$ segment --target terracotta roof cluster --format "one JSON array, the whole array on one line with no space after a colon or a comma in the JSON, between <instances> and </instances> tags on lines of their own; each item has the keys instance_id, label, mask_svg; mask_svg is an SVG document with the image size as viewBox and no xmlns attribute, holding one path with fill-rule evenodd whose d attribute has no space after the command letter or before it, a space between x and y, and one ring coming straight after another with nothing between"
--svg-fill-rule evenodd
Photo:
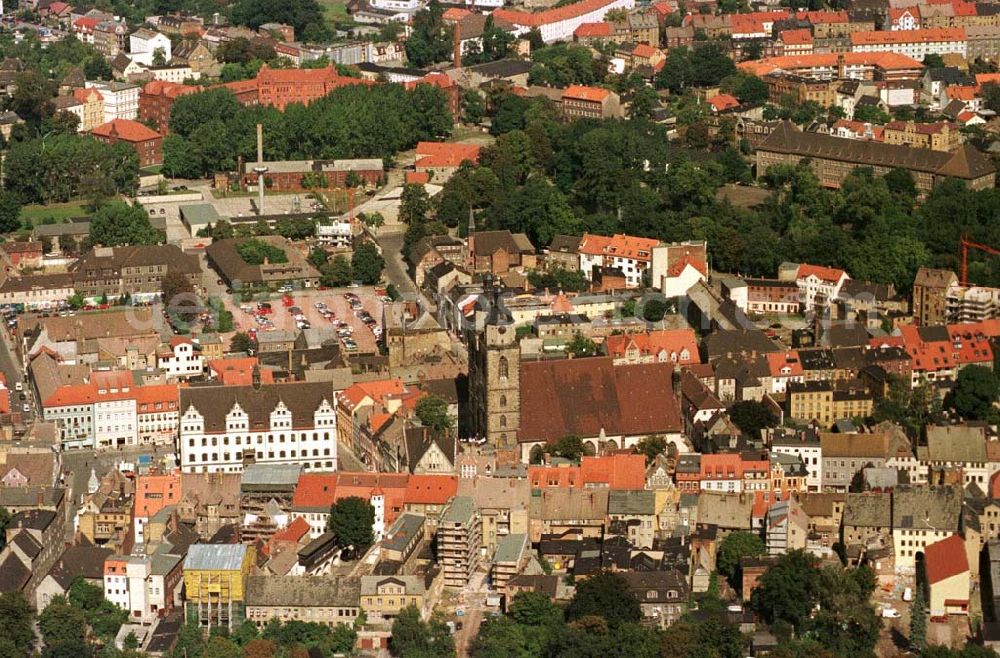
<instances>
[{"instance_id":1,"label":"terracotta roof cluster","mask_svg":"<svg viewBox=\"0 0 1000 658\"><path fill-rule=\"evenodd\" d=\"M849 13L845 10L836 11L822 10L815 11L800 11L796 12L795 17L801 20L805 20L814 25L825 24L829 24L846 23L850 22Z\"/></svg>"},{"instance_id":2,"label":"terracotta roof cluster","mask_svg":"<svg viewBox=\"0 0 1000 658\"><path fill-rule=\"evenodd\" d=\"M914 43L961 42L966 41L966 34L963 27L955 28L932 28L926 29L889 31L885 30L852 32L850 36L852 46L879 45L894 45Z\"/></svg>"},{"instance_id":3,"label":"terracotta roof cluster","mask_svg":"<svg viewBox=\"0 0 1000 658\"><path fill-rule=\"evenodd\" d=\"M913 370L924 372L934 372L971 364L992 363L993 355L989 334L983 333L978 324L919 327L912 325L901 325L902 344L911 357Z\"/></svg>"},{"instance_id":4,"label":"terracotta roof cluster","mask_svg":"<svg viewBox=\"0 0 1000 658\"><path fill-rule=\"evenodd\" d=\"M893 52L883 52L861 53L849 52L847 53L820 53L771 57L743 62L737 65L740 69L760 75L779 69L790 72L813 69L836 68L841 61L845 67L869 67L887 70L923 69L923 64L908 56Z\"/></svg>"},{"instance_id":5,"label":"terracotta roof cluster","mask_svg":"<svg viewBox=\"0 0 1000 658\"><path fill-rule=\"evenodd\" d=\"M231 386L245 386L253 384L253 368L259 364L258 357L246 357L242 358L227 358L215 359L208 362L208 367L223 384ZM261 383L270 384L274 383L273 372L269 369L260 369Z\"/></svg>"},{"instance_id":6,"label":"terracotta roof cluster","mask_svg":"<svg viewBox=\"0 0 1000 658\"><path fill-rule=\"evenodd\" d=\"M813 37L811 31L808 29L795 29L791 30L785 30L780 33L779 38L786 45L805 45L813 43Z\"/></svg>"},{"instance_id":7,"label":"terracotta roof cluster","mask_svg":"<svg viewBox=\"0 0 1000 658\"><path fill-rule=\"evenodd\" d=\"M732 95L722 93L724 94L719 94L707 100L707 101L715 111L722 111L739 107L740 103L738 99Z\"/></svg>"},{"instance_id":8,"label":"terracotta roof cluster","mask_svg":"<svg viewBox=\"0 0 1000 658\"><path fill-rule=\"evenodd\" d=\"M579 245L579 253L594 256L600 255L631 259L643 262L650 262L652 258L652 249L659 244L659 240L631 236L623 234L616 234L610 237L585 233Z\"/></svg>"},{"instance_id":9,"label":"terracotta roof cluster","mask_svg":"<svg viewBox=\"0 0 1000 658\"><path fill-rule=\"evenodd\" d=\"M621 358L635 352L641 355L664 355L666 360L681 365L687 365L700 362L697 339L694 331L690 328L647 331L643 333L611 335L607 337L605 344L608 355L614 358ZM686 352L687 357L681 356Z\"/></svg>"},{"instance_id":10,"label":"terracotta roof cluster","mask_svg":"<svg viewBox=\"0 0 1000 658\"><path fill-rule=\"evenodd\" d=\"M337 394L338 403L352 410L367 398L378 404L384 404L389 397L401 397L407 390L400 378L357 383Z\"/></svg>"},{"instance_id":11,"label":"terracotta roof cluster","mask_svg":"<svg viewBox=\"0 0 1000 658\"><path fill-rule=\"evenodd\" d=\"M554 441L571 434L583 437L598 437L603 430L608 436L634 436L680 431L681 425L678 406L672 388L673 364L665 363L614 366L610 357L593 357L566 360L522 363L520 376L522 396L520 442Z\"/></svg>"},{"instance_id":12,"label":"terracotta roof cluster","mask_svg":"<svg viewBox=\"0 0 1000 658\"><path fill-rule=\"evenodd\" d=\"M630 454L616 454L604 456L583 456L579 466L529 466L528 471L528 481L532 488L559 488L566 489L579 488L606 487L611 490L642 490L645 486L645 459L642 455Z\"/></svg>"},{"instance_id":13,"label":"terracotta roof cluster","mask_svg":"<svg viewBox=\"0 0 1000 658\"><path fill-rule=\"evenodd\" d=\"M304 473L300 476L292 498L292 509L299 512L310 511L326 512L335 501L350 497L358 497L368 500L374 495L381 495L385 497L386 524L391 524L402 512L405 504L433 504L444 505L457 493L458 481L457 476L442 474L414 475L391 473L357 472L340 472L336 473Z\"/></svg>"},{"instance_id":14,"label":"terracotta roof cluster","mask_svg":"<svg viewBox=\"0 0 1000 658\"><path fill-rule=\"evenodd\" d=\"M174 98L185 95L202 91L201 87L197 86L181 84L160 80L153 80L146 83L140 93L147 95L164 96L170 98Z\"/></svg>"}]
</instances>

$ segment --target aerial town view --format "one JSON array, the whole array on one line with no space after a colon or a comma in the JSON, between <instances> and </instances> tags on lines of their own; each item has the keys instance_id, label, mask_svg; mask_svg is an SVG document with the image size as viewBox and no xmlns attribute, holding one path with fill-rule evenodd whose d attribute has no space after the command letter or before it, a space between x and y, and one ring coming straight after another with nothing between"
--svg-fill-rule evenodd
<instances>
[{"instance_id":1,"label":"aerial town view","mask_svg":"<svg viewBox=\"0 0 1000 658\"><path fill-rule=\"evenodd\" d=\"M0 658L1000 658L1000 0L80 0L0 0Z\"/></svg>"}]
</instances>

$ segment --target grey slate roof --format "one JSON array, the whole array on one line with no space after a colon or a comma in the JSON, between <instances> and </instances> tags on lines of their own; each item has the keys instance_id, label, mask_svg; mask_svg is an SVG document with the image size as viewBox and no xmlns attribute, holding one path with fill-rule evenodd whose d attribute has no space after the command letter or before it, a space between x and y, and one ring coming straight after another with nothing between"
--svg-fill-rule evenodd
<instances>
[{"instance_id":1,"label":"grey slate roof","mask_svg":"<svg viewBox=\"0 0 1000 658\"><path fill-rule=\"evenodd\" d=\"M627 515L655 515L655 492L651 490L613 490L609 492L608 514Z\"/></svg>"},{"instance_id":2,"label":"grey slate roof","mask_svg":"<svg viewBox=\"0 0 1000 658\"><path fill-rule=\"evenodd\" d=\"M246 553L247 546L240 544L196 544L189 547L188 553L184 563L184 570L240 570Z\"/></svg>"},{"instance_id":3,"label":"grey slate roof","mask_svg":"<svg viewBox=\"0 0 1000 658\"><path fill-rule=\"evenodd\" d=\"M963 501L963 490L955 487L921 487L918 488L897 489L893 497L893 528L953 532L958 531Z\"/></svg>"},{"instance_id":4,"label":"grey slate roof","mask_svg":"<svg viewBox=\"0 0 1000 658\"><path fill-rule=\"evenodd\" d=\"M843 524L847 526L877 528L890 528L892 517L891 495L887 493L847 493L843 518Z\"/></svg>"},{"instance_id":5,"label":"grey slate roof","mask_svg":"<svg viewBox=\"0 0 1000 658\"><path fill-rule=\"evenodd\" d=\"M494 557L494 562L514 563L518 561L526 548L527 542L527 535L520 533L513 533L502 537L498 542L496 551Z\"/></svg>"}]
</instances>

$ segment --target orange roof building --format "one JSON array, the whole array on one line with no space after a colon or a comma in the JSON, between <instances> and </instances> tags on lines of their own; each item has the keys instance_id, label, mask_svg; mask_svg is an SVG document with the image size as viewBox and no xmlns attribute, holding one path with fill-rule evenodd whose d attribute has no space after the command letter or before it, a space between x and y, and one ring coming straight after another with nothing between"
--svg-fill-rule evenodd
<instances>
[{"instance_id":1,"label":"orange roof building","mask_svg":"<svg viewBox=\"0 0 1000 658\"><path fill-rule=\"evenodd\" d=\"M611 335L605 341L606 353L613 358L616 364L628 363L671 362L680 365L689 365L701 362L696 334L691 328L648 331L644 333Z\"/></svg>"},{"instance_id":2,"label":"orange roof building","mask_svg":"<svg viewBox=\"0 0 1000 658\"><path fill-rule=\"evenodd\" d=\"M583 456L581 460L581 473L585 487L604 486L614 490L637 490L645 488L645 456L640 454L615 454L604 456Z\"/></svg>"},{"instance_id":3,"label":"orange roof building","mask_svg":"<svg viewBox=\"0 0 1000 658\"><path fill-rule=\"evenodd\" d=\"M883 79L904 80L915 80L922 75L923 65L919 60L911 56L895 52L851 52L847 53L816 53L778 56L742 62L736 65L743 71L761 76L771 72L778 71L819 79L841 78L862 80L871 79L876 71Z\"/></svg>"},{"instance_id":4,"label":"orange roof building","mask_svg":"<svg viewBox=\"0 0 1000 658\"><path fill-rule=\"evenodd\" d=\"M581 270L590 280L595 267L602 268L621 268L629 287L637 287L641 284L643 274L649 267L652 261L652 249L659 244L659 240L636 237L623 234L616 234L610 237L587 233L582 236L578 250Z\"/></svg>"},{"instance_id":5,"label":"orange roof building","mask_svg":"<svg viewBox=\"0 0 1000 658\"><path fill-rule=\"evenodd\" d=\"M435 142L419 142L416 148L416 158L415 167L418 172L428 172L432 170L453 169L459 167L462 163L467 161L473 164L478 163L481 147L475 144Z\"/></svg>"},{"instance_id":6,"label":"orange roof building","mask_svg":"<svg viewBox=\"0 0 1000 658\"><path fill-rule=\"evenodd\" d=\"M458 480L456 476L441 474L429 474L417 475L413 474L409 476L404 497L404 504L407 510L420 511L428 506L434 506L443 507L457 494Z\"/></svg>"},{"instance_id":7,"label":"orange roof building","mask_svg":"<svg viewBox=\"0 0 1000 658\"><path fill-rule=\"evenodd\" d=\"M243 357L241 358L231 358L213 359L207 363L211 374L225 385L236 386L244 386L253 384L253 369L259 366L259 359L255 357ZM264 384L270 384L274 383L273 371L266 369L260 369L260 381Z\"/></svg>"},{"instance_id":8,"label":"orange roof building","mask_svg":"<svg viewBox=\"0 0 1000 658\"><path fill-rule=\"evenodd\" d=\"M613 27L611 23L607 22L596 22L594 23L582 23L574 32L574 36L577 40L590 39L605 39L613 36Z\"/></svg>"},{"instance_id":9,"label":"orange roof building","mask_svg":"<svg viewBox=\"0 0 1000 658\"><path fill-rule=\"evenodd\" d=\"M140 167L146 167L162 163L162 136L142 123L126 119L115 119L109 122L97 126L91 131L91 135L100 141L110 144L124 142L130 145L138 154Z\"/></svg>"},{"instance_id":10,"label":"orange roof building","mask_svg":"<svg viewBox=\"0 0 1000 658\"><path fill-rule=\"evenodd\" d=\"M740 101L730 94L719 94L707 100L708 103L716 113L731 109L738 108L740 105Z\"/></svg>"},{"instance_id":11,"label":"orange roof building","mask_svg":"<svg viewBox=\"0 0 1000 658\"><path fill-rule=\"evenodd\" d=\"M160 473L140 474L136 477L133 507L134 540L136 546L141 546L144 542L144 526L150 519L164 508L171 505L176 505L182 496L181 474L175 470L168 473Z\"/></svg>"}]
</instances>

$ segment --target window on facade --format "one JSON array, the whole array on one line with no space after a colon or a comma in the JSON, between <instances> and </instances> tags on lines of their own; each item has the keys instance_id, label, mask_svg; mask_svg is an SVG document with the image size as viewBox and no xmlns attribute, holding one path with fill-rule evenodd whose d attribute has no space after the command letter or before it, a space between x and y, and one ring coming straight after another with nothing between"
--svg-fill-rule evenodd
<instances>
[{"instance_id":1,"label":"window on facade","mask_svg":"<svg viewBox=\"0 0 1000 658\"><path fill-rule=\"evenodd\" d=\"M507 358L502 355L499 360L498 369L498 374L501 379L507 379L509 375L509 364Z\"/></svg>"}]
</instances>

